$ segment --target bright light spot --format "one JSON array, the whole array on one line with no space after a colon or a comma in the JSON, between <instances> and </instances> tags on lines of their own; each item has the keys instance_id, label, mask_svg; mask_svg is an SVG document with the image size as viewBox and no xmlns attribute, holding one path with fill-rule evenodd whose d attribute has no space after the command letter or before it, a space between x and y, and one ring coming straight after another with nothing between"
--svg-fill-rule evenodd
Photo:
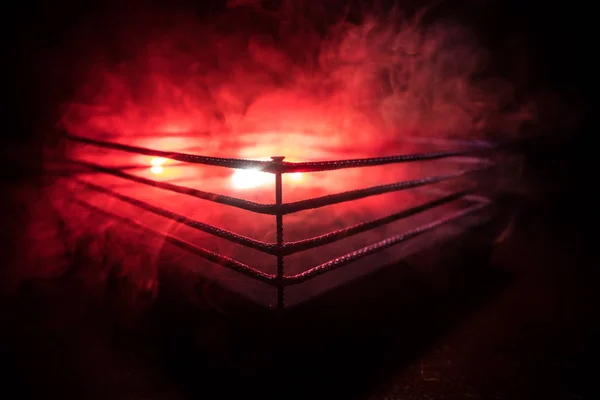
<instances>
[{"instance_id":1,"label":"bright light spot","mask_svg":"<svg viewBox=\"0 0 600 400\"><path fill-rule=\"evenodd\" d=\"M289 174L291 180L296 181L301 181L303 178L303 174L300 172L296 172L298 173L293 173Z\"/></svg>"},{"instance_id":2,"label":"bright light spot","mask_svg":"<svg viewBox=\"0 0 600 400\"><path fill-rule=\"evenodd\" d=\"M160 174L164 172L163 164L168 160L166 158L158 157L154 157L156 158L152 158L151 162L150 162L152 166L150 170L154 174Z\"/></svg>"},{"instance_id":3,"label":"bright light spot","mask_svg":"<svg viewBox=\"0 0 600 400\"><path fill-rule=\"evenodd\" d=\"M151 165L156 166L160 166L164 164L167 160L167 159L160 157L156 157L151 160Z\"/></svg>"},{"instance_id":4,"label":"bright light spot","mask_svg":"<svg viewBox=\"0 0 600 400\"><path fill-rule=\"evenodd\" d=\"M274 175L258 170L243 170L239 169L234 172L231 178L233 186L238 189L246 189L259 187L271 183L274 179Z\"/></svg>"}]
</instances>

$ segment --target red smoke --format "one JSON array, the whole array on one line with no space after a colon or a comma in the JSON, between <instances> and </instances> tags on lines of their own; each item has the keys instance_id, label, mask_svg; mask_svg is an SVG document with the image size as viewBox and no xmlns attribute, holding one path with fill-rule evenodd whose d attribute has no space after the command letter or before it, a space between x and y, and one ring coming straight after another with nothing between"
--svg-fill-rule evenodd
<instances>
[{"instance_id":1,"label":"red smoke","mask_svg":"<svg viewBox=\"0 0 600 400\"><path fill-rule=\"evenodd\" d=\"M489 75L489 59L486 50L468 30L449 21L423 23L425 12L405 16L397 9L381 11L357 11L333 6L326 2L282 2L278 8L261 8L259 1L230 1L228 10L212 15L209 21L162 10L137 12L111 24L117 28L101 40L83 41L77 72L82 82L65 109L60 124L69 133L127 143L145 140L148 147L185 151L187 147L196 147L197 154L261 159L276 154L299 160L314 158L329 159L405 152L405 148L388 145L403 136L481 138L491 131L515 136L524 121L533 118L527 108L512 105L514 89L510 83ZM121 249L114 251L129 260L120 267L137 285L146 289L157 272L148 260L132 266L139 257ZM333 180L340 187L326 186L337 191L364 186L373 173L361 177L362 172L348 171L344 178ZM99 258L108 240L104 235L105 227L78 225L81 235L102 233L102 242L95 242L99 250L88 257ZM93 159L87 148L70 151L73 157ZM217 211L212 211L203 221L221 226ZM164 139L174 135L191 135L191 140ZM92 276L105 276L107 272L90 267ZM254 133L249 147L247 133Z\"/></svg>"},{"instance_id":2,"label":"red smoke","mask_svg":"<svg viewBox=\"0 0 600 400\"><path fill-rule=\"evenodd\" d=\"M342 145L350 140L355 148L369 149L380 141L400 135L471 137L490 130L501 130L512 135L526 116L521 110L511 116L501 111L513 100L511 84L485 75L489 67L486 51L468 31L449 22L421 23L421 15L403 19L398 11L364 15L354 22L342 13L337 21L325 21L320 10L298 6L302 2L290 2L276 11L261 10L247 5L259 2L230 2L230 11L206 24L182 16L158 17L146 14L131 19L138 23L122 29L115 42L94 51L93 65L86 66L87 83L82 86L66 109L62 122L69 132L92 136L108 134L116 136L191 132L209 141L249 132L276 131L282 137L291 132L301 132L312 140ZM284 141L270 136L269 141Z\"/></svg>"}]
</instances>

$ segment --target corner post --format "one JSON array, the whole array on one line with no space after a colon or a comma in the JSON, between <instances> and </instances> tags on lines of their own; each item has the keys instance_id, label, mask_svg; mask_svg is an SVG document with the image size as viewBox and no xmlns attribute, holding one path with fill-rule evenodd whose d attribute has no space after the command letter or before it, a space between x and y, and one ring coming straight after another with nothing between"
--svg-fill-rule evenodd
<instances>
[{"instance_id":1,"label":"corner post","mask_svg":"<svg viewBox=\"0 0 600 400\"><path fill-rule=\"evenodd\" d=\"M284 297L284 259L282 251L283 249L283 214L281 208L282 203L283 205L282 194L283 189L282 184L282 173L281 168L277 168L275 174L275 200L277 208L276 215L276 228L277 260L277 310L283 310L285 306ZM274 164L278 164L281 165L285 157L281 156L272 156L271 158Z\"/></svg>"}]
</instances>

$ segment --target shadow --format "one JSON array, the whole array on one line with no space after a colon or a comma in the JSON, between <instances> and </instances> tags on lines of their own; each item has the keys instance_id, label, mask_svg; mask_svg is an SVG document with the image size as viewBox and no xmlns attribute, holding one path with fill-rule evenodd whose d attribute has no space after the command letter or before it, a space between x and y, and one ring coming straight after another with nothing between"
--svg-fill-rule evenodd
<instances>
[{"instance_id":1,"label":"shadow","mask_svg":"<svg viewBox=\"0 0 600 400\"><path fill-rule=\"evenodd\" d=\"M363 398L376 387L387 381L393 373L405 368L468 315L499 294L510 281L511 275L489 267L489 247L474 247L473 238L481 239L481 232L473 232L471 239L463 237L440 246L435 252L423 253L317 298L281 314L244 311L233 317L197 310L177 299L175 295L159 298L150 325L160 353L161 364L167 374L192 398L204 397L209 393L218 393L221 398L251 397L296 399L317 398Z\"/></svg>"}]
</instances>

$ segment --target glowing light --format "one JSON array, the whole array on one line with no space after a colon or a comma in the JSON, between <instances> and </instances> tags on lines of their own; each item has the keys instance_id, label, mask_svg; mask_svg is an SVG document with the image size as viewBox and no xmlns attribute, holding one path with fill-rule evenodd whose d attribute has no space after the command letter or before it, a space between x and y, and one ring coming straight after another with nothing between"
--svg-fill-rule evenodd
<instances>
[{"instance_id":1,"label":"glowing light","mask_svg":"<svg viewBox=\"0 0 600 400\"><path fill-rule=\"evenodd\" d=\"M150 170L154 174L160 174L164 172L163 164L167 161L167 159L160 157L155 157L150 162L152 166Z\"/></svg>"},{"instance_id":2,"label":"glowing light","mask_svg":"<svg viewBox=\"0 0 600 400\"><path fill-rule=\"evenodd\" d=\"M249 189L256 188L274 183L275 179L273 174L260 171L261 170L235 170L231 177L233 187L237 189ZM299 183L304 180L305 177L303 173L294 173L283 175L284 182L286 181L290 183Z\"/></svg>"},{"instance_id":3,"label":"glowing light","mask_svg":"<svg viewBox=\"0 0 600 400\"><path fill-rule=\"evenodd\" d=\"M274 180L274 175L258 170L235 170L231 178L233 186L237 189L247 189L260 187L273 182Z\"/></svg>"},{"instance_id":4,"label":"glowing light","mask_svg":"<svg viewBox=\"0 0 600 400\"><path fill-rule=\"evenodd\" d=\"M163 165L166 161L166 159L161 157L156 157L151 160L151 165L155 166L159 166Z\"/></svg>"},{"instance_id":5,"label":"glowing light","mask_svg":"<svg viewBox=\"0 0 600 400\"><path fill-rule=\"evenodd\" d=\"M304 177L302 173L298 172L297 173L293 173L289 174L290 179L297 182L303 180Z\"/></svg>"}]
</instances>

